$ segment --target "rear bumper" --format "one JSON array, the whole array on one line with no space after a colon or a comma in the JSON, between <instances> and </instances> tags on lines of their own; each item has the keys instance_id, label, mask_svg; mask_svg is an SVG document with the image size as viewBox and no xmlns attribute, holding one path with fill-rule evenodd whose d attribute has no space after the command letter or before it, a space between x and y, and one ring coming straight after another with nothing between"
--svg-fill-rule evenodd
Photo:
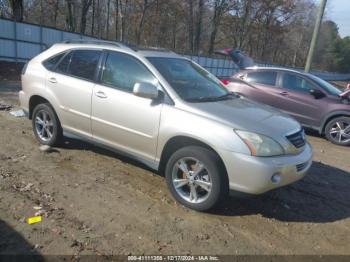
<instances>
[{"instance_id":1,"label":"rear bumper","mask_svg":"<svg viewBox=\"0 0 350 262\"><path fill-rule=\"evenodd\" d=\"M290 184L303 178L306 174L312 164L312 155L313 155L311 146L307 143L303 151L297 155L290 155L275 157L256 157L248 155L226 151L221 151L220 154L225 164L229 179L229 188L232 190L250 194L261 194L270 190Z\"/></svg>"},{"instance_id":2,"label":"rear bumper","mask_svg":"<svg viewBox=\"0 0 350 262\"><path fill-rule=\"evenodd\" d=\"M20 106L24 111L26 114L28 118L29 116L29 98L23 90L19 91L19 98Z\"/></svg>"}]
</instances>

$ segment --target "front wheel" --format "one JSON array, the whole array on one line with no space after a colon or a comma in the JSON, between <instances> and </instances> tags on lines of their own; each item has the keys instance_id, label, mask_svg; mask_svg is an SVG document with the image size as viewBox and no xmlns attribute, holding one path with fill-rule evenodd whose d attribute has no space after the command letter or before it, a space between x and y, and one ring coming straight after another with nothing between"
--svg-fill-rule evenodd
<instances>
[{"instance_id":1,"label":"front wheel","mask_svg":"<svg viewBox=\"0 0 350 262\"><path fill-rule=\"evenodd\" d=\"M198 211L205 211L214 207L228 192L228 182L226 173L220 161L215 153L205 148L197 146L190 146L179 149L171 156L166 166L166 180L169 188L174 198L179 202L185 206Z\"/></svg>"},{"instance_id":2,"label":"front wheel","mask_svg":"<svg viewBox=\"0 0 350 262\"><path fill-rule=\"evenodd\" d=\"M335 144L345 146L349 146L350 144L350 118L348 117L339 117L332 119L326 126L325 130L325 134L328 140Z\"/></svg>"}]
</instances>

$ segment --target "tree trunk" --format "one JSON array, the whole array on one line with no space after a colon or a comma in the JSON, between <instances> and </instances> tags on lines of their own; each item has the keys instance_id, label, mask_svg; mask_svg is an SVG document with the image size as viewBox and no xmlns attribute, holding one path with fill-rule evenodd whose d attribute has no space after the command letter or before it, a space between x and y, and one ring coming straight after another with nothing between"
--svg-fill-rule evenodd
<instances>
[{"instance_id":1,"label":"tree trunk","mask_svg":"<svg viewBox=\"0 0 350 262\"><path fill-rule=\"evenodd\" d=\"M198 16L196 28L195 41L194 48L197 55L199 53L201 37L202 22L203 18L204 5L204 1L203 0L199 0L198 5Z\"/></svg>"},{"instance_id":2,"label":"tree trunk","mask_svg":"<svg viewBox=\"0 0 350 262\"><path fill-rule=\"evenodd\" d=\"M12 10L12 19L19 22L23 21L23 0L10 0L9 3Z\"/></svg>"},{"instance_id":3,"label":"tree trunk","mask_svg":"<svg viewBox=\"0 0 350 262\"><path fill-rule=\"evenodd\" d=\"M54 26L57 27L57 21L59 6L59 0L56 0L55 4L54 17Z\"/></svg>"},{"instance_id":4,"label":"tree trunk","mask_svg":"<svg viewBox=\"0 0 350 262\"><path fill-rule=\"evenodd\" d=\"M39 23L41 27L43 24L43 0L40 0L40 20Z\"/></svg>"},{"instance_id":5,"label":"tree trunk","mask_svg":"<svg viewBox=\"0 0 350 262\"><path fill-rule=\"evenodd\" d=\"M76 28L75 15L74 16L75 5L74 0L66 0L67 6L68 11L66 19L67 20L68 28L70 31L74 32Z\"/></svg>"},{"instance_id":6,"label":"tree trunk","mask_svg":"<svg viewBox=\"0 0 350 262\"><path fill-rule=\"evenodd\" d=\"M193 53L194 49L193 40L194 31L193 26L193 0L188 0L189 9L188 18L188 34L189 48L192 53Z\"/></svg>"},{"instance_id":7,"label":"tree trunk","mask_svg":"<svg viewBox=\"0 0 350 262\"><path fill-rule=\"evenodd\" d=\"M173 42L172 46L175 51L176 49L176 41L177 33L176 35L177 31L177 13L175 9L175 11L174 18L172 28L172 42Z\"/></svg>"},{"instance_id":8,"label":"tree trunk","mask_svg":"<svg viewBox=\"0 0 350 262\"><path fill-rule=\"evenodd\" d=\"M122 5L122 0L120 2L120 8L121 26L121 33L120 31L121 36L120 38L122 42L124 42L126 41L125 37L126 29L126 18L127 12L126 14L128 7L128 0L126 0L124 1L124 5Z\"/></svg>"},{"instance_id":9,"label":"tree trunk","mask_svg":"<svg viewBox=\"0 0 350 262\"><path fill-rule=\"evenodd\" d=\"M86 27L86 23L87 19L86 20L87 13L92 3L92 0L84 0L82 1L81 16L80 33L83 34L85 34Z\"/></svg>"},{"instance_id":10,"label":"tree trunk","mask_svg":"<svg viewBox=\"0 0 350 262\"><path fill-rule=\"evenodd\" d=\"M152 4L152 1L151 4L148 0L144 0L142 11L142 13L141 20L140 20L136 34L136 40L137 44L140 44L141 40L142 32L143 29L146 16L146 13L148 9Z\"/></svg>"},{"instance_id":11,"label":"tree trunk","mask_svg":"<svg viewBox=\"0 0 350 262\"><path fill-rule=\"evenodd\" d=\"M110 13L110 0L108 0L107 5L107 12L106 27L106 38L108 41L109 33L109 21L110 17L109 19Z\"/></svg>"},{"instance_id":12,"label":"tree trunk","mask_svg":"<svg viewBox=\"0 0 350 262\"><path fill-rule=\"evenodd\" d=\"M118 35L119 31L118 33L119 27L118 29L119 23L119 14L120 10L119 5L119 0L116 0L115 9L116 9L115 24L115 38L117 42L119 39L119 33Z\"/></svg>"},{"instance_id":13,"label":"tree trunk","mask_svg":"<svg viewBox=\"0 0 350 262\"><path fill-rule=\"evenodd\" d=\"M93 0L92 5L92 19L91 32L91 36L94 36L95 18L95 0Z\"/></svg>"},{"instance_id":14,"label":"tree trunk","mask_svg":"<svg viewBox=\"0 0 350 262\"><path fill-rule=\"evenodd\" d=\"M227 0L215 0L214 13L212 21L213 21L212 26L212 31L210 35L210 38L208 52L210 56L213 53L215 44L216 37L221 21L222 17L224 13L226 4L227 4Z\"/></svg>"},{"instance_id":15,"label":"tree trunk","mask_svg":"<svg viewBox=\"0 0 350 262\"><path fill-rule=\"evenodd\" d=\"M101 11L100 0L97 0L97 24L98 38L100 39L102 37L101 22Z\"/></svg>"},{"instance_id":16,"label":"tree trunk","mask_svg":"<svg viewBox=\"0 0 350 262\"><path fill-rule=\"evenodd\" d=\"M210 35L209 46L208 52L210 56L211 54L212 56L214 49L216 36L218 28L217 25L214 25L214 27Z\"/></svg>"}]
</instances>

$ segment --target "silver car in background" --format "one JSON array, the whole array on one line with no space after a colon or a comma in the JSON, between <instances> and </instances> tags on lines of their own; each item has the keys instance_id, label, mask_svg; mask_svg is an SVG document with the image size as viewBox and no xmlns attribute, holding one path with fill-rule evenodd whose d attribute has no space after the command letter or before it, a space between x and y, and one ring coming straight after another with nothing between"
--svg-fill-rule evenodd
<instances>
[{"instance_id":1,"label":"silver car in background","mask_svg":"<svg viewBox=\"0 0 350 262\"><path fill-rule=\"evenodd\" d=\"M312 150L299 123L288 116L267 106L258 104L228 92L217 78L194 62L167 50L132 48L120 43L71 41L54 45L30 61L22 71L22 90L19 95L21 105L31 119L35 136L40 143L51 146L59 144L64 134L73 134L83 139L123 153L138 160L165 175L169 189L176 200L187 207L201 211L208 210L220 202L231 190L252 194L259 194L291 183L303 178L312 163Z\"/></svg>"}]
</instances>

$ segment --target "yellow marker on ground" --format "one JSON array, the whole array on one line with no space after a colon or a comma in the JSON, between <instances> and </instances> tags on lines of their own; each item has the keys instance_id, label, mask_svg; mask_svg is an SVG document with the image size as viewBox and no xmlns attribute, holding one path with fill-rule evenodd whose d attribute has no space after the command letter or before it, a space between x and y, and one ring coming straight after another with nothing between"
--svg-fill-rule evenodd
<instances>
[{"instance_id":1,"label":"yellow marker on ground","mask_svg":"<svg viewBox=\"0 0 350 262\"><path fill-rule=\"evenodd\" d=\"M28 224L32 224L37 223L42 221L42 216L34 216L36 217L31 217L27 219Z\"/></svg>"}]
</instances>

